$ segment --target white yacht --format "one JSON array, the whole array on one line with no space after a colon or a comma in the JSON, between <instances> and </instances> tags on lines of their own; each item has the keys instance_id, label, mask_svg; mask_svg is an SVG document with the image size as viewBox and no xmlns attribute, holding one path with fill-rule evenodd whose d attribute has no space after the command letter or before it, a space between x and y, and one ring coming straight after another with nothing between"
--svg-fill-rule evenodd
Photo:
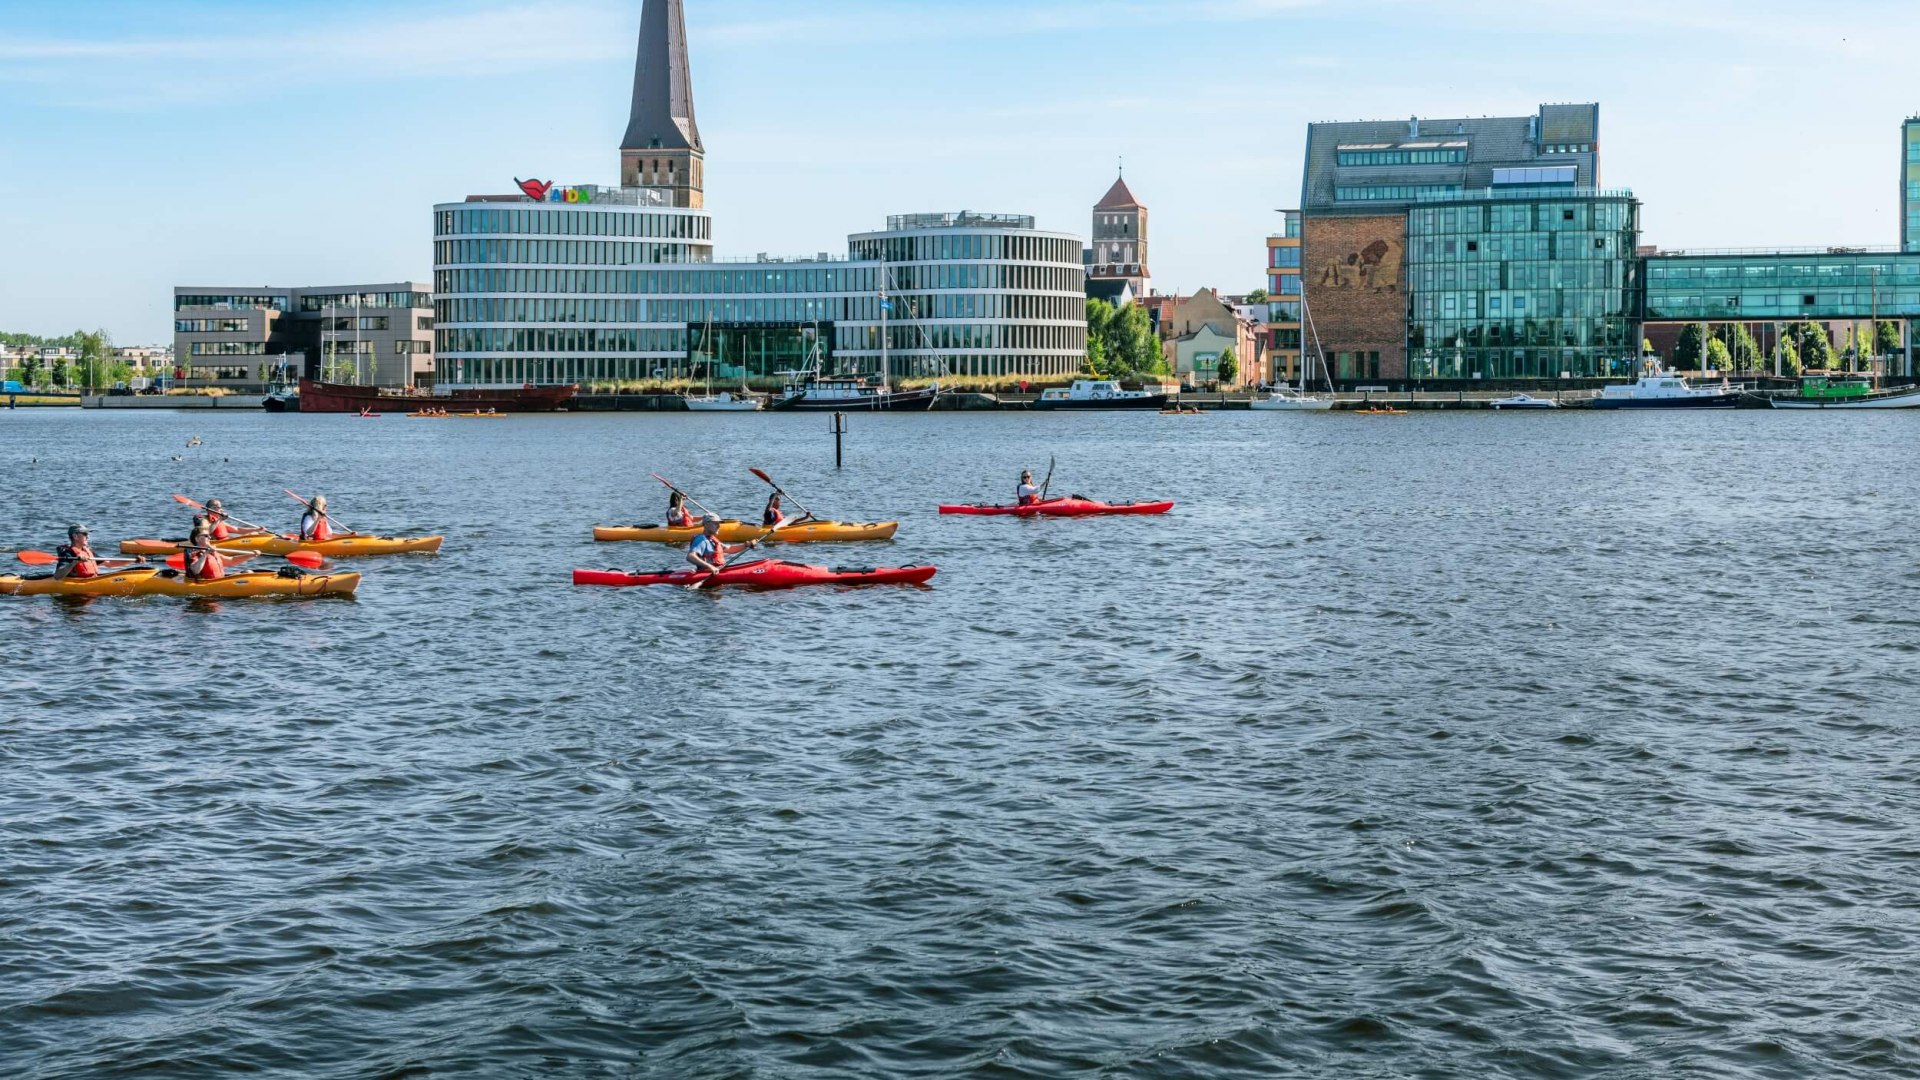
<instances>
[{"instance_id":1,"label":"white yacht","mask_svg":"<svg viewBox=\"0 0 1920 1080\"><path fill-rule=\"evenodd\" d=\"M1521 393L1510 397L1492 401L1489 406L1495 410L1532 410L1555 409L1560 407L1559 402L1551 399L1539 399L1525 393Z\"/></svg>"},{"instance_id":2,"label":"white yacht","mask_svg":"<svg viewBox=\"0 0 1920 1080\"><path fill-rule=\"evenodd\" d=\"M1634 384L1606 386L1591 405L1597 409L1672 409L1695 408L1734 408L1740 396L1740 391L1724 380L1717 386L1694 386L1676 373L1670 372L1641 376Z\"/></svg>"},{"instance_id":3,"label":"white yacht","mask_svg":"<svg viewBox=\"0 0 1920 1080\"><path fill-rule=\"evenodd\" d=\"M1032 405L1033 409L1160 409L1168 403L1169 395L1162 391L1144 389L1126 390L1116 380L1075 380L1070 387L1048 387Z\"/></svg>"}]
</instances>

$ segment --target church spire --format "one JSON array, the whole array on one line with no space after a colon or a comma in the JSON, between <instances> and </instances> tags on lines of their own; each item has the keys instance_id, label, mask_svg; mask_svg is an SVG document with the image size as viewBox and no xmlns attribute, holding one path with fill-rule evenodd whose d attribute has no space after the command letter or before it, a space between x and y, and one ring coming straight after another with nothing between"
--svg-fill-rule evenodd
<instances>
[{"instance_id":1,"label":"church spire","mask_svg":"<svg viewBox=\"0 0 1920 1080\"><path fill-rule=\"evenodd\" d=\"M703 205L703 146L695 118L682 0L645 0L640 27L629 125L621 143L623 185L667 188L673 192L675 205L697 207Z\"/></svg>"}]
</instances>

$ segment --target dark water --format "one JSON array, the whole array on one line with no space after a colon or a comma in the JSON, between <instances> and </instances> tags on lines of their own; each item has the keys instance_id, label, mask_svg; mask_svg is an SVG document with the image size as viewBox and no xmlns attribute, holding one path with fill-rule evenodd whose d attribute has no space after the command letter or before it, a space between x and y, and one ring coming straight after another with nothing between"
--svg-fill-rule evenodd
<instances>
[{"instance_id":1,"label":"dark water","mask_svg":"<svg viewBox=\"0 0 1920 1080\"><path fill-rule=\"evenodd\" d=\"M291 522L283 487L324 491L350 526L449 535L442 557L370 561L358 600L190 606L175 600L0 601L9 668L0 678L0 1076L208 1075L714 1077L1879 1077L1920 1075L1920 792L1915 739L1920 651L1920 418L1901 416L855 416L847 469L834 473L824 417L580 416L477 422L0 412L6 543L46 547L77 517L101 540L182 530L172 491L223 496L243 516ZM822 515L903 520L895 543L806 551L833 563L938 563L934 588L765 594L574 590L571 567L667 565L665 549L591 544L588 525L658 518L657 470L730 512L753 513L764 494L746 467L765 466ZM936 501L995 497L1053 454L1058 491L1180 499L1168 519L1033 522L935 517Z\"/></svg>"}]
</instances>

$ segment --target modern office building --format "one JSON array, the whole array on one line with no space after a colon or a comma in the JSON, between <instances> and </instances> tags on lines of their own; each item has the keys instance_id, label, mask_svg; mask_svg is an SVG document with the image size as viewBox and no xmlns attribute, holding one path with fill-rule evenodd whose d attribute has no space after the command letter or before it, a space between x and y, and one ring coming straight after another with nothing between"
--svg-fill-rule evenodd
<instances>
[{"instance_id":1,"label":"modern office building","mask_svg":"<svg viewBox=\"0 0 1920 1080\"><path fill-rule=\"evenodd\" d=\"M1408 377L1417 381L1623 377L1634 373L1640 342L1639 273L1636 257L1639 205L1628 192L1570 188L1562 192L1499 187L1423 198L1407 213ZM1329 351L1335 380L1356 381L1399 377L1383 369L1377 351Z\"/></svg>"},{"instance_id":2,"label":"modern office building","mask_svg":"<svg viewBox=\"0 0 1920 1080\"><path fill-rule=\"evenodd\" d=\"M563 187L527 180L516 195L479 196L434 207L434 253L438 357L442 381L452 383L627 383L666 378L772 379L820 360L829 371L906 378L1061 377L1078 371L1086 354L1085 267L1079 237L1037 230L1030 216L967 212L894 215L881 230L851 235L844 255L721 261L713 255L714 225L703 199L703 148L695 124L680 0L646 0L630 121L621 149L622 187Z\"/></svg>"},{"instance_id":3,"label":"modern office building","mask_svg":"<svg viewBox=\"0 0 1920 1080\"><path fill-rule=\"evenodd\" d=\"M1335 379L1400 379L1408 377L1409 313L1425 308L1407 290L1409 212L1414 206L1500 201L1503 206L1514 193L1560 194L1596 191L1601 179L1597 104L1542 105L1532 116L1317 123L1309 125L1301 192L1303 286L1320 345L1336 368ZM1444 298L1435 295L1435 312L1444 310ZM1444 270L1435 279L1437 289L1445 284ZM1462 269L1455 267L1456 291Z\"/></svg>"},{"instance_id":4,"label":"modern office building","mask_svg":"<svg viewBox=\"0 0 1920 1080\"><path fill-rule=\"evenodd\" d=\"M1906 119L1902 126L1901 220L1901 249L1906 252L1920 251L1920 115Z\"/></svg>"},{"instance_id":5,"label":"modern office building","mask_svg":"<svg viewBox=\"0 0 1920 1080\"><path fill-rule=\"evenodd\" d=\"M429 385L434 377L432 288L426 283L402 282L378 284L290 288L183 286L173 290L175 375L186 384L240 389L265 385L283 363L304 377L382 386Z\"/></svg>"},{"instance_id":6,"label":"modern office building","mask_svg":"<svg viewBox=\"0 0 1920 1080\"><path fill-rule=\"evenodd\" d=\"M1266 245L1267 319L1261 331L1267 336L1267 351L1274 380L1291 383L1299 381L1303 339L1301 258L1302 220L1300 210L1283 210L1283 229L1267 237ZM1319 378L1320 372L1308 372L1310 379Z\"/></svg>"}]
</instances>

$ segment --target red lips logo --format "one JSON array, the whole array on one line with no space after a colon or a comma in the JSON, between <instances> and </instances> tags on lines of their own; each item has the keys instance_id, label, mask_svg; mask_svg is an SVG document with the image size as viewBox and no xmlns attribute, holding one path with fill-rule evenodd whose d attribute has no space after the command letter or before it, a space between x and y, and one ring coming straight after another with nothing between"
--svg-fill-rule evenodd
<instances>
[{"instance_id":1,"label":"red lips logo","mask_svg":"<svg viewBox=\"0 0 1920 1080\"><path fill-rule=\"evenodd\" d=\"M554 183L550 181L526 180L515 179L516 184L526 195L535 201L545 201Z\"/></svg>"}]
</instances>

